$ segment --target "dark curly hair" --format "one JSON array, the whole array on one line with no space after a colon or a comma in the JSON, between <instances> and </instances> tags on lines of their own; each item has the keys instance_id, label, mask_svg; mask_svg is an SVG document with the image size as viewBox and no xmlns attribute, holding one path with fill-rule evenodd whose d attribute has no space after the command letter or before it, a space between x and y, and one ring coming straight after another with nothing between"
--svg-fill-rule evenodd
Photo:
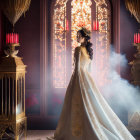
<instances>
[{"instance_id":1,"label":"dark curly hair","mask_svg":"<svg viewBox=\"0 0 140 140\"><path fill-rule=\"evenodd\" d=\"M85 46L87 51L89 55L91 60L93 59L93 54L92 43L90 41L90 36L88 35L81 29L82 30L77 31L81 33L82 37L86 38L85 39L84 46Z\"/></svg>"}]
</instances>

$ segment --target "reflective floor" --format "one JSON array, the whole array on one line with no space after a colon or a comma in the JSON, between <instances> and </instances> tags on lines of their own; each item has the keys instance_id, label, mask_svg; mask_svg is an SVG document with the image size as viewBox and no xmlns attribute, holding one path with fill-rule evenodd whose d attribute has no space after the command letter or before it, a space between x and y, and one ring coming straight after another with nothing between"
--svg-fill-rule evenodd
<instances>
[{"instance_id":1,"label":"reflective floor","mask_svg":"<svg viewBox=\"0 0 140 140\"><path fill-rule=\"evenodd\" d=\"M54 131L52 130L28 130L27 133L27 140L46 140L46 136L48 136L53 135ZM135 138L137 139L135 140L140 140L140 136ZM22 136L21 140L25 140Z\"/></svg>"}]
</instances>

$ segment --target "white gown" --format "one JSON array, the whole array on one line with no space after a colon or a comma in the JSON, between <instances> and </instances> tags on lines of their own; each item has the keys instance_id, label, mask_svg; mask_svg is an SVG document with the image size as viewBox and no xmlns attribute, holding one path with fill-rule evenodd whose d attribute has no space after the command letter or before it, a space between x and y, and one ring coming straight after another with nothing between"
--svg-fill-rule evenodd
<instances>
[{"instance_id":1,"label":"white gown","mask_svg":"<svg viewBox=\"0 0 140 140\"><path fill-rule=\"evenodd\" d=\"M61 114L54 136L50 137L47 137L48 140L135 140L135 139L130 133L124 125L113 111L99 91L96 86L93 79L90 74L89 71L89 66L91 62L91 61L85 47L81 46L82 47L77 47L75 50L74 56L75 60L75 68L68 86L65 97L64 102L63 108Z\"/></svg>"}]
</instances>

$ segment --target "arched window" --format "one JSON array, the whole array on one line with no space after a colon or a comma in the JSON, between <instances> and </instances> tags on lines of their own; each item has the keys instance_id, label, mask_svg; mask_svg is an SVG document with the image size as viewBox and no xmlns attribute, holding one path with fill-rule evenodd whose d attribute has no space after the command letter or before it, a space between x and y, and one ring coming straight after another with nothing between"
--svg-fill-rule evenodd
<instances>
[{"instance_id":1,"label":"arched window","mask_svg":"<svg viewBox=\"0 0 140 140\"><path fill-rule=\"evenodd\" d=\"M101 87L105 81L106 82L107 81L106 74L108 71L108 64L103 62L107 61L110 52L111 36L111 6L109 0L56 0L54 7L53 22L53 45L50 47L53 47L53 81L53 87L56 88L66 88L69 81L70 76L73 70L73 56L74 48L78 45L76 41L76 34L82 24L92 32L92 41L94 49L94 55L96 63L96 69L98 69L98 71L96 71L96 76L100 75L98 79L100 82ZM93 22L98 20L99 24L99 31L93 31Z\"/></svg>"}]
</instances>

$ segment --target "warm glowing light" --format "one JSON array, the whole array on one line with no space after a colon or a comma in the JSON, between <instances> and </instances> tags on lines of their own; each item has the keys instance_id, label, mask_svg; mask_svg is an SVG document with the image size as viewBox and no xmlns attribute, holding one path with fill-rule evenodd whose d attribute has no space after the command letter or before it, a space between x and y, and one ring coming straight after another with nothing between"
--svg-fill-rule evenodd
<instances>
[{"instance_id":1,"label":"warm glowing light","mask_svg":"<svg viewBox=\"0 0 140 140\"><path fill-rule=\"evenodd\" d=\"M66 20L66 30L69 31L69 22L70 21Z\"/></svg>"},{"instance_id":2,"label":"warm glowing light","mask_svg":"<svg viewBox=\"0 0 140 140\"><path fill-rule=\"evenodd\" d=\"M8 44L19 43L19 35L16 33L7 33L6 36L6 44Z\"/></svg>"},{"instance_id":3,"label":"warm glowing light","mask_svg":"<svg viewBox=\"0 0 140 140\"><path fill-rule=\"evenodd\" d=\"M99 29L99 22L97 21L93 21L93 29L94 31L98 31Z\"/></svg>"},{"instance_id":4,"label":"warm glowing light","mask_svg":"<svg viewBox=\"0 0 140 140\"><path fill-rule=\"evenodd\" d=\"M69 44L67 39L70 38L69 33L71 33L71 49L72 65L74 60L73 56L74 50L79 44L77 42L77 31L83 26L90 30L90 31L94 29L94 25L94 21L98 21L95 24L96 25L95 30L98 30L98 32L93 32L93 35L92 33L94 39L92 41L94 50L94 57L95 57L94 61L96 61L96 68L93 69L97 69L96 74L100 86L104 86L104 83L108 82L106 75L107 75L109 68L108 62L110 50L111 38L111 19L110 4L108 0L92 0L94 1L88 0L71 0L71 13L66 9L68 0L57 0L55 4L54 11L53 22L54 20L53 41L53 86L56 88L66 88L67 86L67 79L66 75L67 70L66 70L68 65L66 65L68 61L67 58L66 52L67 44ZM93 5L94 4L96 8L97 9L93 11L94 13L95 14L91 14L91 9ZM70 21L66 18L71 15L71 21ZM73 64L71 67L73 71Z\"/></svg>"},{"instance_id":5,"label":"warm glowing light","mask_svg":"<svg viewBox=\"0 0 140 140\"><path fill-rule=\"evenodd\" d=\"M134 36L134 43L140 43L140 33L135 33Z\"/></svg>"},{"instance_id":6,"label":"warm glowing light","mask_svg":"<svg viewBox=\"0 0 140 140\"><path fill-rule=\"evenodd\" d=\"M16 107L16 115L20 114L22 112L21 105L22 104L18 104Z\"/></svg>"},{"instance_id":7,"label":"warm glowing light","mask_svg":"<svg viewBox=\"0 0 140 140\"><path fill-rule=\"evenodd\" d=\"M95 42L93 42L93 45L95 49L95 53L94 53L96 64L96 77L98 84L100 87L104 86L105 83L110 82L107 77L109 70L109 62L108 64L110 51L111 37L111 18L110 5L108 1L106 0L100 0L102 1L95 0L96 4L96 21L98 21L98 26L96 23L96 25L98 28L98 32L97 32L93 35L97 38L95 38Z\"/></svg>"},{"instance_id":8,"label":"warm glowing light","mask_svg":"<svg viewBox=\"0 0 140 140\"><path fill-rule=\"evenodd\" d=\"M65 0L61 1L57 0L55 5L54 14L53 19L54 17L54 29L53 48L53 86L56 88L66 88L66 30L68 30L68 21L66 19L66 6L67 0Z\"/></svg>"},{"instance_id":9,"label":"warm glowing light","mask_svg":"<svg viewBox=\"0 0 140 140\"><path fill-rule=\"evenodd\" d=\"M72 26L71 36L72 42L72 63L74 60L73 55L75 47L77 47L78 43L76 43L77 41L76 42L77 38L76 39L77 35L77 32L80 28L84 26L85 27L91 31L91 7L92 3L91 0L74 0L71 2L72 8L71 12L71 16L72 22L71 20Z\"/></svg>"}]
</instances>

